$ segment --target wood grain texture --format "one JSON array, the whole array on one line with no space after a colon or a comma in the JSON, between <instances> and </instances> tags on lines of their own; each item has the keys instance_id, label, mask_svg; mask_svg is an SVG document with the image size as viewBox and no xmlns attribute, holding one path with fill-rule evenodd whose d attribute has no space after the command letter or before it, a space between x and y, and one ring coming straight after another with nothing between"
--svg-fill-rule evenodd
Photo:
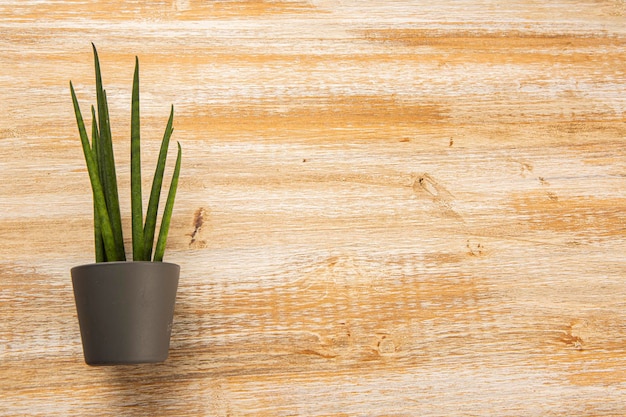
<instances>
[{"instance_id":1,"label":"wood grain texture","mask_svg":"<svg viewBox=\"0 0 626 417\"><path fill-rule=\"evenodd\" d=\"M454 1L294 0L272 1L56 1L4 0L0 6L0 410L1 416L357 416L626 416L626 6L623 1ZM93 260L90 191L72 112L68 83L71 78L84 108L94 101L91 41L98 46L110 105L125 220L129 225L128 162L130 91L135 54L141 67L144 163L154 163L171 102L176 108L174 139L183 144L183 167L166 260L181 264L182 272L169 361L158 365L93 368L84 365L68 269Z\"/></svg>"}]
</instances>

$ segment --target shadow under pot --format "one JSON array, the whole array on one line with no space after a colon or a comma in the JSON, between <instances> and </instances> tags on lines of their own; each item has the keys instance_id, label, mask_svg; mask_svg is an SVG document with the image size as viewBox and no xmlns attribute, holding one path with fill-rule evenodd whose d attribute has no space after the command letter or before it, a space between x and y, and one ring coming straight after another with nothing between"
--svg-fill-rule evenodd
<instances>
[{"instance_id":1,"label":"shadow under pot","mask_svg":"<svg viewBox=\"0 0 626 417\"><path fill-rule=\"evenodd\" d=\"M167 359L180 269L176 264L160 262L129 262L89 263L72 268L71 273L85 362L90 365L109 365L163 362Z\"/></svg>"}]
</instances>

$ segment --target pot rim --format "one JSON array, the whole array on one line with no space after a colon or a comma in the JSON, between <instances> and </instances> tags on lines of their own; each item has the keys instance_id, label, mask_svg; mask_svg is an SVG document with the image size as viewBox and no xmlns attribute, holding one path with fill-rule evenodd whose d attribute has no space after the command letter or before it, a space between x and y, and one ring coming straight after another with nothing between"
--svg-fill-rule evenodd
<instances>
[{"instance_id":1,"label":"pot rim","mask_svg":"<svg viewBox=\"0 0 626 417\"><path fill-rule=\"evenodd\" d=\"M79 269L97 268L99 267L119 265L149 265L171 267L175 267L179 269L181 267L177 264L169 262L141 261L112 261L110 262L95 262L84 264L78 265L71 268L71 272L72 271Z\"/></svg>"}]
</instances>

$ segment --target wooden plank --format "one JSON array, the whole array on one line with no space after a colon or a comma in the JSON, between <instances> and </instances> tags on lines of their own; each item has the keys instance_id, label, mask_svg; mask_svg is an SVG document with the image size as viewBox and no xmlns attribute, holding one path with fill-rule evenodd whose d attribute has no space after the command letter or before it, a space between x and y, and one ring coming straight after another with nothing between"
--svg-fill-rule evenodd
<instances>
[{"instance_id":1,"label":"wooden plank","mask_svg":"<svg viewBox=\"0 0 626 417\"><path fill-rule=\"evenodd\" d=\"M624 1L443 1L427 5L417 1L198 1L124 2L108 0L47 2L7 0L0 7L0 279L0 416L157 415L170 416L283 415L332 416L365 415L626 416L626 149L626 22ZM70 267L92 261L91 196L72 111L68 83L71 78L84 108L95 101L90 41L98 46L110 104L125 223L130 226L128 163L130 92L135 54L141 66L145 179L149 179L171 103L176 107L174 139L183 145L183 169L166 258L183 268L169 361L158 365L93 368L84 366L69 275Z\"/></svg>"}]
</instances>

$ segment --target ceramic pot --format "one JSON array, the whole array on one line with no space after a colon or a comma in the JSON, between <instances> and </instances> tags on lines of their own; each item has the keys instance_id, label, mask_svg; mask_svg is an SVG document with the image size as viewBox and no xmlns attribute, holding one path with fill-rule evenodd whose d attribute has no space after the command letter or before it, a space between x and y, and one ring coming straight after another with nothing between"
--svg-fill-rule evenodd
<instances>
[{"instance_id":1,"label":"ceramic pot","mask_svg":"<svg viewBox=\"0 0 626 417\"><path fill-rule=\"evenodd\" d=\"M162 362L167 360L180 268L177 264L158 262L107 262L83 265L72 268L71 273L85 362L90 365L106 365Z\"/></svg>"}]
</instances>

